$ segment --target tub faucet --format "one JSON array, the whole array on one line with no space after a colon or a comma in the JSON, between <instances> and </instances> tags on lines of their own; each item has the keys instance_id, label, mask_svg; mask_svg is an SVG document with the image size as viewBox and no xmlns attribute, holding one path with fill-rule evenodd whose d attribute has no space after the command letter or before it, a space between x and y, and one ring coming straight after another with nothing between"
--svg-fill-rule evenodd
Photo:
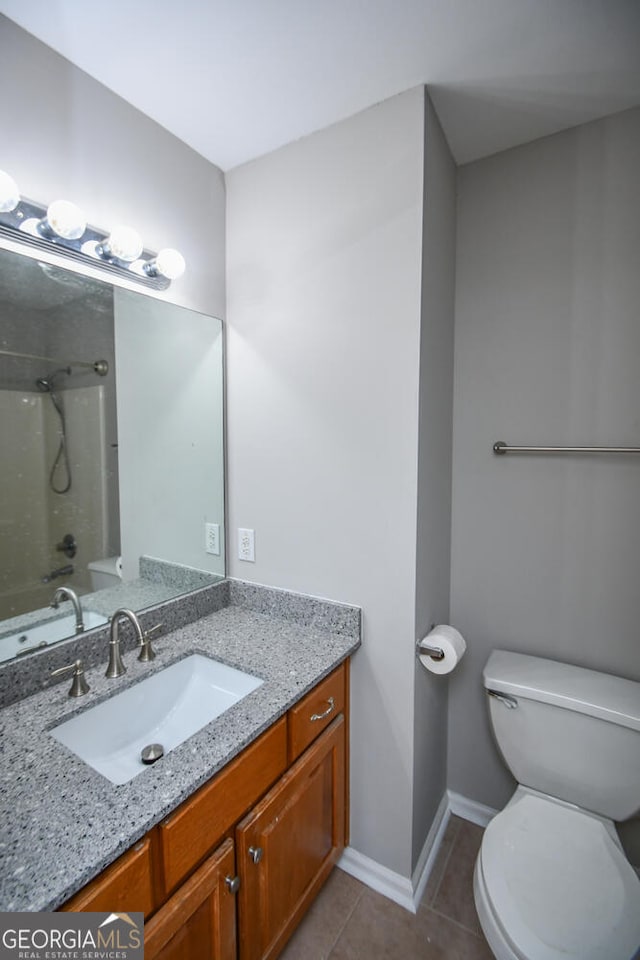
<instances>
[{"instance_id":1,"label":"tub faucet","mask_svg":"<svg viewBox=\"0 0 640 960\"><path fill-rule=\"evenodd\" d=\"M122 660L120 649L119 622L123 618L128 619L133 626L138 644L142 646L144 643L144 638L139 620L134 612L125 608L121 608L115 611L111 619L109 650L109 663L105 676L109 678L116 678L123 675L127 670Z\"/></svg>"},{"instance_id":2,"label":"tub faucet","mask_svg":"<svg viewBox=\"0 0 640 960\"><path fill-rule=\"evenodd\" d=\"M74 590L66 586L60 586L55 592L51 604L51 608L58 609L60 601L66 599L70 600L73 606L76 620L75 629L75 633L82 633L85 629L84 625L81 605L77 595Z\"/></svg>"},{"instance_id":3,"label":"tub faucet","mask_svg":"<svg viewBox=\"0 0 640 960\"><path fill-rule=\"evenodd\" d=\"M48 574L44 575L41 579L41 583L48 583L57 578L71 576L74 572L74 568L73 564L67 564L67 565L54 569Z\"/></svg>"}]
</instances>

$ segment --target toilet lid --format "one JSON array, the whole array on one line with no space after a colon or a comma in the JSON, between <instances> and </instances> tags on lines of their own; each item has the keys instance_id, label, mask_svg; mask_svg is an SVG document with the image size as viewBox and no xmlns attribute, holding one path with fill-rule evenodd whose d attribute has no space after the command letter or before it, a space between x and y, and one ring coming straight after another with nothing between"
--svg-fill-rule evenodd
<instances>
[{"instance_id":1,"label":"toilet lid","mask_svg":"<svg viewBox=\"0 0 640 960\"><path fill-rule=\"evenodd\" d=\"M481 865L486 891L505 936L522 957L549 960L630 960L640 946L640 880L600 820L581 811L534 795L523 793L494 818L486 829L481 850Z\"/></svg>"}]
</instances>

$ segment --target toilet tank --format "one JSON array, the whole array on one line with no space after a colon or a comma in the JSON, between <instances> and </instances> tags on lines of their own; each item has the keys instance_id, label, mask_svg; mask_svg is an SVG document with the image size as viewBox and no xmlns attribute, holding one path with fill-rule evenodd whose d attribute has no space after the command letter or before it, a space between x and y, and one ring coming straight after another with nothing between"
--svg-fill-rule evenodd
<instances>
[{"instance_id":1,"label":"toilet tank","mask_svg":"<svg viewBox=\"0 0 640 960\"><path fill-rule=\"evenodd\" d=\"M491 721L497 742L506 763L519 783L617 821L627 819L640 811L640 683L558 662L496 649L491 655L482 674L488 697Z\"/></svg>"},{"instance_id":2,"label":"toilet tank","mask_svg":"<svg viewBox=\"0 0 640 960\"><path fill-rule=\"evenodd\" d=\"M114 556L89 562L87 565L90 575L91 585L93 590L99 590L120 585L122 581L122 560L120 556Z\"/></svg>"}]
</instances>

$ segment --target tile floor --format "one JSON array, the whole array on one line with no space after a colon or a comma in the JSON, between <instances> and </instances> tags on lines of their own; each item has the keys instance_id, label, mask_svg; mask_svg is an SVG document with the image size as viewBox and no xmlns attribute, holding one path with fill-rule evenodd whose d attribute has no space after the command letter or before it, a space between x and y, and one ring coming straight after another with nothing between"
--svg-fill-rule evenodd
<instances>
[{"instance_id":1,"label":"tile floor","mask_svg":"<svg viewBox=\"0 0 640 960\"><path fill-rule=\"evenodd\" d=\"M281 955L281 960L493 960L493 956L482 935L474 907L472 884L474 862L482 837L482 828L454 816L450 821L418 912L415 916L339 869L335 869L312 907Z\"/></svg>"}]
</instances>

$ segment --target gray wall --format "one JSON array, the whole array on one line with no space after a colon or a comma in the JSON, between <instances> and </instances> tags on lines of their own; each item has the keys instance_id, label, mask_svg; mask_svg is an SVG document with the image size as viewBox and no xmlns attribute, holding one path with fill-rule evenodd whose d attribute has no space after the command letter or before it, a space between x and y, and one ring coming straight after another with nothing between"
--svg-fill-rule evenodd
<instances>
[{"instance_id":1,"label":"gray wall","mask_svg":"<svg viewBox=\"0 0 640 960\"><path fill-rule=\"evenodd\" d=\"M47 204L60 197L73 201L83 208L90 222L105 229L122 222L137 228L150 250L167 246L179 248L187 260L187 271L162 298L223 318L225 305L224 266L224 180L221 171L154 122L0 14L0 87L5 93L0 99L0 128L3 132L1 162L27 197Z\"/></svg>"},{"instance_id":2,"label":"gray wall","mask_svg":"<svg viewBox=\"0 0 640 960\"><path fill-rule=\"evenodd\" d=\"M424 201L422 256L422 316L420 350L416 588L416 640L427 633L432 623L449 622L453 368L454 292L456 192L456 169L434 109L426 96L425 104ZM455 681L455 674L449 679L428 673L416 658L415 671L413 824L412 867L416 867L422 847L446 788L447 718L447 687Z\"/></svg>"},{"instance_id":3,"label":"gray wall","mask_svg":"<svg viewBox=\"0 0 640 960\"><path fill-rule=\"evenodd\" d=\"M640 325L637 318L640 299L640 110L636 109L550 137L459 169L452 541L452 622L467 635L469 650L450 689L449 736L449 787L496 808L504 803L512 786L490 737L481 687L481 670L492 648L512 649L640 679L638 632L638 557L640 553L640 458L494 457L491 443L637 445L640 440Z\"/></svg>"},{"instance_id":4,"label":"gray wall","mask_svg":"<svg viewBox=\"0 0 640 960\"><path fill-rule=\"evenodd\" d=\"M423 185L424 90L411 91L228 173L228 308L227 349L230 575L363 605L364 643L352 665L351 780L351 842L355 849L407 877L411 872L417 468ZM256 564L237 561L235 530L238 526L256 529Z\"/></svg>"}]
</instances>

